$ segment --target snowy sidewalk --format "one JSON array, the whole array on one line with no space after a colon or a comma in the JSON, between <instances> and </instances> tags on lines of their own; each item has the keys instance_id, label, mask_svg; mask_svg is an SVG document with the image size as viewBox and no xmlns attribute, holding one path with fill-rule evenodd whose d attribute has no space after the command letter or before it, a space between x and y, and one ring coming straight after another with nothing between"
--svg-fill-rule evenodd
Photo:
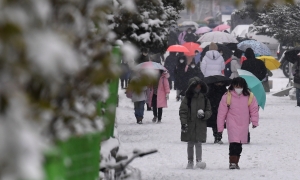
<instances>
[{"instance_id":1,"label":"snowy sidewalk","mask_svg":"<svg viewBox=\"0 0 300 180\"><path fill-rule=\"evenodd\" d=\"M185 169L187 162L186 143L180 142L180 124L178 111L180 103L175 101L175 90L170 93L169 108L163 110L162 124L153 124L151 121L153 116L151 111L145 111L144 124L138 126L134 117L133 105L130 100L126 98L123 90L119 90L120 100L119 107L117 110L118 129L122 152L127 153L131 153L134 148L145 150L157 148L159 153L134 160L131 165L140 169L144 180L156 180L207 179L225 180L230 179L270 179L274 180L281 179L300 179L298 173L300 166L300 143L298 143L300 136L300 120L299 116L300 112L300 108L295 106L296 102L289 99L289 97L275 97L268 94L266 109L260 111L260 126L255 129L250 129L251 135L251 144L243 145L243 150L239 165L242 170L228 170L229 163L228 154L229 148L226 129L223 135L223 145L213 144L214 139L211 128L208 128L207 143L203 144L203 161L207 162L207 167L204 171L199 169L189 170ZM275 71L273 80L274 86L273 92L285 87L288 80L284 78L281 71Z\"/></svg>"}]
</instances>

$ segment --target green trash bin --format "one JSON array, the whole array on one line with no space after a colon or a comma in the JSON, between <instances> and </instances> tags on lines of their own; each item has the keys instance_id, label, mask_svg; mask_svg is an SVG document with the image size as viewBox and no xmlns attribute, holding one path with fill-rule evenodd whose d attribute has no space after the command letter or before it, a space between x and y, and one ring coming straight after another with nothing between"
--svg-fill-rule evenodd
<instances>
[{"instance_id":1,"label":"green trash bin","mask_svg":"<svg viewBox=\"0 0 300 180\"><path fill-rule=\"evenodd\" d=\"M45 168L46 172L46 180L94 180L99 179L99 174L100 152L100 145L101 133L91 134L78 137L72 137L65 141L61 141L57 142L56 147L53 151L46 156Z\"/></svg>"}]
</instances>

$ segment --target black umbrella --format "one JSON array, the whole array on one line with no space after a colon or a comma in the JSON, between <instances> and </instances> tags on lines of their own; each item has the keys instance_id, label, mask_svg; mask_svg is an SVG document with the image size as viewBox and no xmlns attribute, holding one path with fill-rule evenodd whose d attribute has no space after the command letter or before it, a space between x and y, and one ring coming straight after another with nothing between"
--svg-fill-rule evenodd
<instances>
[{"instance_id":1,"label":"black umbrella","mask_svg":"<svg viewBox=\"0 0 300 180\"><path fill-rule=\"evenodd\" d=\"M222 51L223 55L222 55L224 59L224 61L229 60L227 59L231 58L232 54L233 54L231 49L230 49L226 46L222 44L218 44L217 42L218 50L219 52ZM209 52L209 45L205 47L201 53L201 62L202 60L205 55L208 50Z\"/></svg>"},{"instance_id":2,"label":"black umbrella","mask_svg":"<svg viewBox=\"0 0 300 180\"><path fill-rule=\"evenodd\" d=\"M300 47L296 47L292 49L285 52L285 59L289 62L294 64L297 60L300 60L300 59L297 54L300 53Z\"/></svg>"},{"instance_id":3,"label":"black umbrella","mask_svg":"<svg viewBox=\"0 0 300 180\"><path fill-rule=\"evenodd\" d=\"M226 43L225 46L234 51L238 49L237 46L238 43Z\"/></svg>"},{"instance_id":4,"label":"black umbrella","mask_svg":"<svg viewBox=\"0 0 300 180\"><path fill-rule=\"evenodd\" d=\"M211 84L221 82L225 83L227 86L230 85L230 84L232 80L232 79L229 78L224 76L219 75L215 75L213 76L209 76L204 78L203 81L207 84Z\"/></svg>"}]
</instances>

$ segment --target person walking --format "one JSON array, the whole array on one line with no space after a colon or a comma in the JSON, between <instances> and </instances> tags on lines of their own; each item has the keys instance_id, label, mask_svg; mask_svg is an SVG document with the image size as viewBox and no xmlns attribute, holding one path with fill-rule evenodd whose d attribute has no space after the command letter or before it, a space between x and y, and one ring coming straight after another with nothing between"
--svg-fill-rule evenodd
<instances>
[{"instance_id":1,"label":"person walking","mask_svg":"<svg viewBox=\"0 0 300 180\"><path fill-rule=\"evenodd\" d=\"M187 42L196 42L197 40L197 36L193 33L191 28L188 28L187 31L186 35L184 37L184 41Z\"/></svg>"},{"instance_id":2,"label":"person walking","mask_svg":"<svg viewBox=\"0 0 300 180\"><path fill-rule=\"evenodd\" d=\"M297 60L294 64L292 68L292 70L294 73L293 72L294 78L294 88L296 88L296 94L297 106L300 107L300 61L298 58ZM296 55L300 56L300 52L299 54Z\"/></svg>"},{"instance_id":3,"label":"person walking","mask_svg":"<svg viewBox=\"0 0 300 180\"><path fill-rule=\"evenodd\" d=\"M150 107L152 107L154 118L153 116L152 122L155 123L161 123L162 118L163 108L167 108L167 101L169 98L170 89L168 80L169 76L169 73L166 71L159 70L159 78L156 84L149 88L148 99L148 103Z\"/></svg>"},{"instance_id":4,"label":"person walking","mask_svg":"<svg viewBox=\"0 0 300 180\"><path fill-rule=\"evenodd\" d=\"M173 26L172 24L169 30L168 42L168 46L179 44L178 35L177 36L178 32L177 34L178 29L177 25L173 24Z\"/></svg>"},{"instance_id":5,"label":"person walking","mask_svg":"<svg viewBox=\"0 0 300 180\"><path fill-rule=\"evenodd\" d=\"M247 48L245 52L245 57L248 59L242 63L241 69L251 72L254 75L261 81L266 77L267 73L267 69L263 61L259 60L255 58L255 55L252 49L251 48Z\"/></svg>"},{"instance_id":6,"label":"person walking","mask_svg":"<svg viewBox=\"0 0 300 180\"><path fill-rule=\"evenodd\" d=\"M215 43L211 43L209 46L209 51L207 51L201 63L201 70L205 77L216 75L223 75L222 72L225 68L225 64L224 60L222 56L218 51L218 47Z\"/></svg>"},{"instance_id":7,"label":"person walking","mask_svg":"<svg viewBox=\"0 0 300 180\"><path fill-rule=\"evenodd\" d=\"M222 133L218 132L217 123L217 119L219 104L223 96L227 91L226 84L222 82L216 82L218 83L213 83L208 85L209 89L207 96L207 97L209 100L211 105L212 113L211 117L207 120L207 127L211 127L213 132L214 139L214 143L223 144L222 137Z\"/></svg>"},{"instance_id":8,"label":"person walking","mask_svg":"<svg viewBox=\"0 0 300 180\"><path fill-rule=\"evenodd\" d=\"M227 93L223 96L219 105L218 111L217 122L218 132L221 133L223 132L225 122L227 127L229 146L229 169L240 169L239 165L238 165L242 151L242 144L247 142L247 135L249 131L249 122L251 122L253 128L257 128L259 119L258 105L257 101L254 95L249 91L248 86L245 80L241 76L233 79Z\"/></svg>"},{"instance_id":9,"label":"person walking","mask_svg":"<svg viewBox=\"0 0 300 180\"><path fill-rule=\"evenodd\" d=\"M196 168L204 169L206 167L206 163L202 161L202 144L201 142L206 140L206 133L207 129L206 124L207 119L211 116L212 112L211 111L211 106L209 100L204 96L208 91L207 85L197 77L189 79L189 86L186 92L186 94L180 106L179 113L181 124L181 141L187 142L187 152L188 160L187 169L194 169L194 146L196 150Z\"/></svg>"},{"instance_id":10,"label":"person walking","mask_svg":"<svg viewBox=\"0 0 300 180\"><path fill-rule=\"evenodd\" d=\"M178 62L176 66L175 73L175 85L177 89L177 94L176 99L178 102L181 98L179 97L182 95L180 95L183 90L186 89L188 79L186 78L187 66L187 61L185 56L183 54L181 57L180 55Z\"/></svg>"},{"instance_id":11,"label":"person walking","mask_svg":"<svg viewBox=\"0 0 300 180\"><path fill-rule=\"evenodd\" d=\"M138 59L135 60L136 64L141 64L141 63L149 61L149 55L148 57L149 49L147 48L142 48L141 51L141 53Z\"/></svg>"},{"instance_id":12,"label":"person walking","mask_svg":"<svg viewBox=\"0 0 300 180\"><path fill-rule=\"evenodd\" d=\"M130 74L130 70L128 65L126 61L123 58L121 61L121 67L122 73L120 77L121 84L121 88L123 89L127 88L128 83Z\"/></svg>"},{"instance_id":13,"label":"person walking","mask_svg":"<svg viewBox=\"0 0 300 180\"><path fill-rule=\"evenodd\" d=\"M165 61L164 66L168 71L170 75L169 79L168 79L169 81L169 85L171 90L173 87L173 81L175 81L175 71L176 65L178 61L178 57L176 52L170 52L169 57L168 55Z\"/></svg>"},{"instance_id":14,"label":"person walking","mask_svg":"<svg viewBox=\"0 0 300 180\"><path fill-rule=\"evenodd\" d=\"M232 57L231 64L231 70L232 74L231 74L230 78L233 79L237 77L239 77L239 75L237 71L239 69L241 69L241 60L240 62L243 52L241 50L237 49L237 51L236 49Z\"/></svg>"},{"instance_id":15,"label":"person walking","mask_svg":"<svg viewBox=\"0 0 300 180\"><path fill-rule=\"evenodd\" d=\"M132 93L132 101L134 104L134 110L136 119L138 124L142 124L142 121L144 117L144 110L145 102L147 99L147 87L143 87L145 88L142 88L142 92L141 93L133 92Z\"/></svg>"}]
</instances>

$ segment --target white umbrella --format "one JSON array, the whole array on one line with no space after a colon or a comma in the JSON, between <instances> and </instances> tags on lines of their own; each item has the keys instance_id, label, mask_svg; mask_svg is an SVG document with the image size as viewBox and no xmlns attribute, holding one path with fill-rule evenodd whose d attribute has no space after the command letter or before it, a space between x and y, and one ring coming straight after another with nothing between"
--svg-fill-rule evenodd
<instances>
[{"instance_id":1,"label":"white umbrella","mask_svg":"<svg viewBox=\"0 0 300 180\"><path fill-rule=\"evenodd\" d=\"M230 34L224 32L220 32L216 31L214 32L210 32L205 34L198 39L198 41L202 42L206 42L223 43L238 43L238 42L235 37Z\"/></svg>"}]
</instances>

